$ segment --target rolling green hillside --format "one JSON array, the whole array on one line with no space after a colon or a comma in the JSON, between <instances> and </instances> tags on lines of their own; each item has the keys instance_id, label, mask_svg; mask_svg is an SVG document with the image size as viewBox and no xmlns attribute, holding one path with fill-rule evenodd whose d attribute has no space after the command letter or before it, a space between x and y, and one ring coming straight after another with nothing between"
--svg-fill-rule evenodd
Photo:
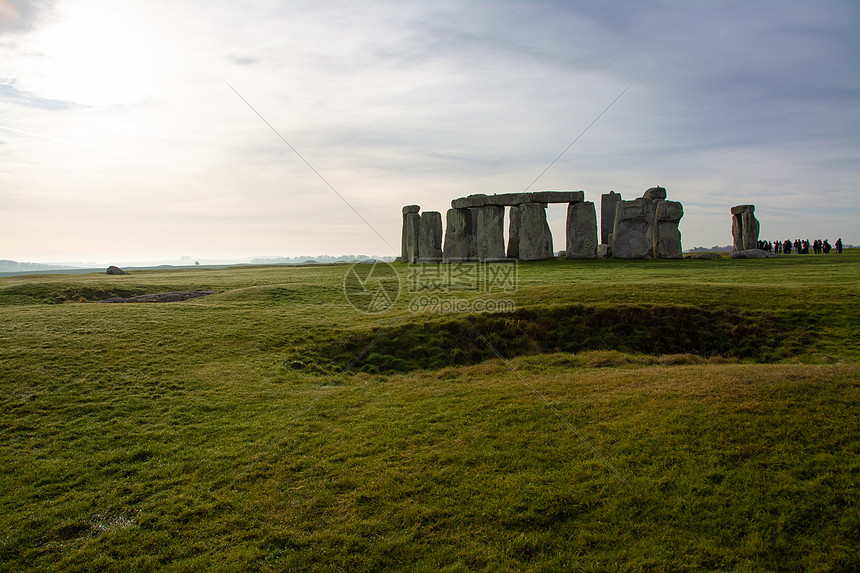
<instances>
[{"instance_id":1,"label":"rolling green hillside","mask_svg":"<svg viewBox=\"0 0 860 573\"><path fill-rule=\"evenodd\" d=\"M416 290L414 269L395 264L401 287L394 307L375 315L357 312L349 265L141 271L127 275L49 275L0 278L0 508L0 570L412 570L416 571L671 570L856 570L860 562L860 253L852 249L839 256L792 256L766 260L661 261L567 260L521 263L509 288L490 288L457 276L442 290ZM103 304L102 299L166 292L206 290L217 294L174 303ZM454 302L514 305L507 312L437 313Z\"/></svg>"}]
</instances>

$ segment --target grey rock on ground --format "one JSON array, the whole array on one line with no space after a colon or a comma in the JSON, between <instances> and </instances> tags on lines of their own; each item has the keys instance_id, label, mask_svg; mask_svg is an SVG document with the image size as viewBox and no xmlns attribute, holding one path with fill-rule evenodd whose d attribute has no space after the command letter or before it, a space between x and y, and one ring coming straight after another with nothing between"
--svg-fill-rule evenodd
<instances>
[{"instance_id":1,"label":"grey rock on ground","mask_svg":"<svg viewBox=\"0 0 860 573\"><path fill-rule=\"evenodd\" d=\"M731 259L753 259L776 258L780 257L780 255L775 253L769 253L761 249L756 248L754 249L750 249L735 251L731 254Z\"/></svg>"},{"instance_id":2,"label":"grey rock on ground","mask_svg":"<svg viewBox=\"0 0 860 573\"><path fill-rule=\"evenodd\" d=\"M116 266L112 265L106 269L106 274L113 275L127 275L129 274L125 271Z\"/></svg>"}]
</instances>

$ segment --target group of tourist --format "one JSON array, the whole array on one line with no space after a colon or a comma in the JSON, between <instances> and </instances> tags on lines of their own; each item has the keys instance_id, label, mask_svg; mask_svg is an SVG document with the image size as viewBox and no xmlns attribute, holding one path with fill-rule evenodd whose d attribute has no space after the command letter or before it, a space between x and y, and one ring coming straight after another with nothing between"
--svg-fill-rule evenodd
<instances>
[{"instance_id":1,"label":"group of tourist","mask_svg":"<svg viewBox=\"0 0 860 573\"><path fill-rule=\"evenodd\" d=\"M835 248L837 253L841 254L843 249L842 239L838 238L834 245L830 245L827 239L823 240L817 239L813 241L796 239L793 243L789 240L773 242L758 240L758 248L770 253L771 252L778 254L791 254L793 248L797 254L809 254L811 247L813 254L828 254L831 250Z\"/></svg>"}]
</instances>

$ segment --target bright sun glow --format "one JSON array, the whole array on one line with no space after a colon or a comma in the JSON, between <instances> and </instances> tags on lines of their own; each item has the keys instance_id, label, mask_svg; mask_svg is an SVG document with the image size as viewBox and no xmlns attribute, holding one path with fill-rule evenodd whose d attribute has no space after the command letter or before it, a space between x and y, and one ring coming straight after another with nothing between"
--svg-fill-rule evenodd
<instances>
[{"instance_id":1,"label":"bright sun glow","mask_svg":"<svg viewBox=\"0 0 860 573\"><path fill-rule=\"evenodd\" d=\"M27 90L45 98L72 101L83 105L98 106L140 103L152 92L152 85L163 59L164 50L152 26L148 23L143 10L134 2L106 2L93 0L69 3L57 16L56 20L32 38L33 53L40 61L37 74L21 78Z\"/></svg>"}]
</instances>

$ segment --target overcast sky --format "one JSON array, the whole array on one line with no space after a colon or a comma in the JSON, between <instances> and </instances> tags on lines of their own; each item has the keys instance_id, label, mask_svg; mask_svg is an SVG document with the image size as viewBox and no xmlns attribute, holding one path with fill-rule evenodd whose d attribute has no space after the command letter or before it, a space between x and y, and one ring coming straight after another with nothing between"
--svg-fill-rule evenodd
<instances>
[{"instance_id":1,"label":"overcast sky","mask_svg":"<svg viewBox=\"0 0 860 573\"><path fill-rule=\"evenodd\" d=\"M472 193L521 192L632 83L630 88L530 189L580 190L599 207L601 194L614 190L630 200L657 184L685 206L681 229L684 248L731 244L730 206L755 203L763 238L825 238L860 242L860 1L791 2L499 1L344 2L169 0L0 0L0 258L28 261L139 261L190 256L197 259L304 254L399 254L402 204L445 212L453 198ZM556 250L564 249L564 205L549 208ZM230 85L336 189L329 188L232 89Z\"/></svg>"}]
</instances>

